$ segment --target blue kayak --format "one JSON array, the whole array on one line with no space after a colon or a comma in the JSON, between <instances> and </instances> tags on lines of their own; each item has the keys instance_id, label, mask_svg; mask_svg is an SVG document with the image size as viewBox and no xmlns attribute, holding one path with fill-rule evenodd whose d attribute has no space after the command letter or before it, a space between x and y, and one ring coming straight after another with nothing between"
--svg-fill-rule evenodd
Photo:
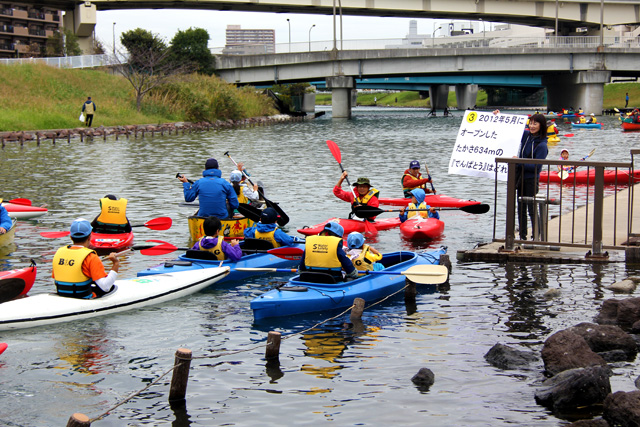
<instances>
[{"instance_id":1,"label":"blue kayak","mask_svg":"<svg viewBox=\"0 0 640 427\"><path fill-rule=\"evenodd\" d=\"M242 280L249 277L261 274L260 272L242 271L238 271L235 269L239 267L246 268L286 268L297 267L300 263L300 259L291 260L282 258L278 256L266 253L245 254L239 261L235 262L228 260L220 261L211 258L212 254L206 251L189 250L175 260L164 262L158 265L139 272L138 277L151 275L217 267L221 266L230 266L230 273L225 277L218 281L217 284L226 282ZM304 244L296 244L291 247L304 250Z\"/></svg>"},{"instance_id":2,"label":"blue kayak","mask_svg":"<svg viewBox=\"0 0 640 427\"><path fill-rule=\"evenodd\" d=\"M577 128L594 128L601 129L602 125L601 123L573 123L572 121L571 126Z\"/></svg>"},{"instance_id":3,"label":"blue kayak","mask_svg":"<svg viewBox=\"0 0 640 427\"><path fill-rule=\"evenodd\" d=\"M396 274L367 274L353 281L328 284L305 281L304 277L313 277L308 273L303 273L303 280L299 274L291 278L285 285L269 291L252 300L250 304L256 321L265 318L295 315L306 313L347 308L351 306L355 298L362 298L368 304L381 299L405 287L405 276L399 273L418 265L439 265L440 254L446 254L446 246L436 250L419 253L404 251L385 254L380 262L387 267L381 272L390 272Z\"/></svg>"}]
</instances>

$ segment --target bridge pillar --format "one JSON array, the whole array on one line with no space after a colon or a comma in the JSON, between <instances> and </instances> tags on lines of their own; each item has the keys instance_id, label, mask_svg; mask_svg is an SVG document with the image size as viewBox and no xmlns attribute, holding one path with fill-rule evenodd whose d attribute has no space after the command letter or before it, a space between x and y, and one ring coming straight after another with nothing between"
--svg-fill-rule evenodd
<instances>
[{"instance_id":1,"label":"bridge pillar","mask_svg":"<svg viewBox=\"0 0 640 427\"><path fill-rule=\"evenodd\" d=\"M63 20L63 27L69 30L78 37L78 43L84 54L93 54L93 45L94 31L97 21L97 10L95 5L87 1L77 5L73 11L66 11Z\"/></svg>"},{"instance_id":2,"label":"bridge pillar","mask_svg":"<svg viewBox=\"0 0 640 427\"><path fill-rule=\"evenodd\" d=\"M553 111L559 111L563 108L581 108L588 114L592 112L596 114L601 114L603 109L603 100L604 84L610 82L611 75L611 71L581 71L576 73L543 77L542 82L547 91L547 109Z\"/></svg>"},{"instance_id":3,"label":"bridge pillar","mask_svg":"<svg viewBox=\"0 0 640 427\"><path fill-rule=\"evenodd\" d=\"M326 77L326 87L332 90L332 118L351 118L352 93L352 89L354 89L354 80L352 77L342 76Z\"/></svg>"},{"instance_id":4,"label":"bridge pillar","mask_svg":"<svg viewBox=\"0 0 640 427\"><path fill-rule=\"evenodd\" d=\"M439 109L443 110L448 107L447 103L449 90L449 85L441 84L437 84L433 85L430 85L429 92L431 108L434 109Z\"/></svg>"},{"instance_id":5,"label":"bridge pillar","mask_svg":"<svg viewBox=\"0 0 640 427\"><path fill-rule=\"evenodd\" d=\"M457 104L457 109L462 110L472 109L476 104L478 89L478 84L455 84L455 89Z\"/></svg>"}]
</instances>

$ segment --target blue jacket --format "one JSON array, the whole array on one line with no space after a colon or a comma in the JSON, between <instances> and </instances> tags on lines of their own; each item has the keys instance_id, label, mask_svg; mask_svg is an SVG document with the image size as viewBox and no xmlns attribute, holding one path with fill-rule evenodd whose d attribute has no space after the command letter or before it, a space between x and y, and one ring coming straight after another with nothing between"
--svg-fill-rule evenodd
<instances>
[{"instance_id":1,"label":"blue jacket","mask_svg":"<svg viewBox=\"0 0 640 427\"><path fill-rule=\"evenodd\" d=\"M12 224L12 220L9 216L8 212L7 211L4 207L0 206L0 227L5 228L7 231L11 228Z\"/></svg>"},{"instance_id":2,"label":"blue jacket","mask_svg":"<svg viewBox=\"0 0 640 427\"><path fill-rule=\"evenodd\" d=\"M272 232L275 228L274 239L282 246L292 246L294 243L294 238L290 236L281 230L277 228L277 224L264 224L259 222L255 226L246 228L244 231L244 238L255 238L255 232L257 231L263 233Z\"/></svg>"},{"instance_id":3,"label":"blue jacket","mask_svg":"<svg viewBox=\"0 0 640 427\"><path fill-rule=\"evenodd\" d=\"M234 190L230 183L221 178L221 171L218 169L208 169L203 172L203 177L191 185L189 182L183 183L184 197L186 202L193 202L198 196L200 207L197 215L203 217L213 216L222 219L226 218L230 215L226 205L228 201L231 210L238 208L239 204Z\"/></svg>"},{"instance_id":4,"label":"blue jacket","mask_svg":"<svg viewBox=\"0 0 640 427\"><path fill-rule=\"evenodd\" d=\"M528 130L524 131L521 141L518 157L529 159L546 159L548 154L547 139L546 135L532 136ZM524 171L523 178L526 179L538 179L543 165L523 164L518 164L518 173L522 175Z\"/></svg>"}]
</instances>

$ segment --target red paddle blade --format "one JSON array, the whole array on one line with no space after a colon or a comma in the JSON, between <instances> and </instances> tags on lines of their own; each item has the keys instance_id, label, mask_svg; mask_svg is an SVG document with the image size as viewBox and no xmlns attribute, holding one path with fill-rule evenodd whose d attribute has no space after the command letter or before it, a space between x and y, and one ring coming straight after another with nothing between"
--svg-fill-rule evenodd
<instances>
[{"instance_id":1,"label":"red paddle blade","mask_svg":"<svg viewBox=\"0 0 640 427\"><path fill-rule=\"evenodd\" d=\"M365 225L365 233L371 236L376 236L378 233L378 231L374 225L369 221L366 220L364 221Z\"/></svg>"},{"instance_id":2,"label":"red paddle blade","mask_svg":"<svg viewBox=\"0 0 640 427\"><path fill-rule=\"evenodd\" d=\"M32 204L31 200L24 198L17 198L15 199L14 199L7 201L8 203L21 205L32 206Z\"/></svg>"},{"instance_id":3,"label":"red paddle blade","mask_svg":"<svg viewBox=\"0 0 640 427\"><path fill-rule=\"evenodd\" d=\"M167 254L175 251L179 249L179 248L170 244L162 244L152 248L148 248L140 250L141 255L148 255L150 256Z\"/></svg>"},{"instance_id":4,"label":"red paddle blade","mask_svg":"<svg viewBox=\"0 0 640 427\"><path fill-rule=\"evenodd\" d=\"M336 143L330 140L327 140L326 142L332 154L338 163L341 163L341 153L339 148Z\"/></svg>"},{"instance_id":5,"label":"red paddle blade","mask_svg":"<svg viewBox=\"0 0 640 427\"><path fill-rule=\"evenodd\" d=\"M68 231L61 231L57 232L42 232L39 234L43 237L48 238L59 238L64 237L69 235L71 233Z\"/></svg>"},{"instance_id":6,"label":"red paddle blade","mask_svg":"<svg viewBox=\"0 0 640 427\"><path fill-rule=\"evenodd\" d=\"M165 230L169 229L172 225L172 219L169 217L159 217L149 221L144 224L143 225L148 228L154 230Z\"/></svg>"},{"instance_id":7,"label":"red paddle blade","mask_svg":"<svg viewBox=\"0 0 640 427\"><path fill-rule=\"evenodd\" d=\"M572 133L563 135L565 137L572 137L575 135Z\"/></svg>"},{"instance_id":8,"label":"red paddle blade","mask_svg":"<svg viewBox=\"0 0 640 427\"><path fill-rule=\"evenodd\" d=\"M304 254L304 250L300 248L294 247L281 247L279 248L271 249L267 251L269 254L274 255L278 257L283 259L296 261L302 259L302 255Z\"/></svg>"}]
</instances>

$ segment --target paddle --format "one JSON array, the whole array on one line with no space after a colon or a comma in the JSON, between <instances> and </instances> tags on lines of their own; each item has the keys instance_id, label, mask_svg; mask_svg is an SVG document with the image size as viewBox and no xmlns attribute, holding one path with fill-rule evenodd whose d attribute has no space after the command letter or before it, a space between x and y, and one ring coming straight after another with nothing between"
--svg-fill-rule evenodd
<instances>
[{"instance_id":1,"label":"paddle","mask_svg":"<svg viewBox=\"0 0 640 427\"><path fill-rule=\"evenodd\" d=\"M431 182L430 183L432 190L433 194L436 194L436 191L433 184L432 179L430 175L428 167L425 162L425 167L427 174L428 177Z\"/></svg>"},{"instance_id":2,"label":"paddle","mask_svg":"<svg viewBox=\"0 0 640 427\"><path fill-rule=\"evenodd\" d=\"M335 142L331 140L327 140L326 142L333 156L339 165L343 174L345 171L341 163L341 152L339 148ZM374 236L377 235L377 231L376 227L372 224L370 222L367 217L364 222L365 222L365 233L367 233ZM357 201L357 196L349 180L347 175L345 178L351 190L354 197L354 201Z\"/></svg>"},{"instance_id":3,"label":"paddle","mask_svg":"<svg viewBox=\"0 0 640 427\"><path fill-rule=\"evenodd\" d=\"M238 208L238 212L247 218L255 222L259 222L261 217L262 211L260 209L245 203L240 203Z\"/></svg>"},{"instance_id":4,"label":"paddle","mask_svg":"<svg viewBox=\"0 0 640 427\"><path fill-rule=\"evenodd\" d=\"M259 195L262 197L268 207L275 209L279 216L276 222L282 227L286 225L290 221L288 216L277 203L273 202L266 198L262 190L258 188ZM237 166L238 165L235 161L230 155L228 151L223 154L226 156ZM255 185L254 184L249 177L243 170L242 173L247 179L251 185Z\"/></svg>"},{"instance_id":5,"label":"paddle","mask_svg":"<svg viewBox=\"0 0 640 427\"><path fill-rule=\"evenodd\" d=\"M6 203L15 204L19 205L32 206L32 204L31 200L24 198L18 198L14 199L6 201Z\"/></svg>"},{"instance_id":6,"label":"paddle","mask_svg":"<svg viewBox=\"0 0 640 427\"><path fill-rule=\"evenodd\" d=\"M559 173L559 177L563 180L567 180L565 179L569 178L569 174L573 172L578 166L573 166L566 170L561 170ZM579 160L583 161L592 156L596 150L595 147L589 154L584 157Z\"/></svg>"},{"instance_id":7,"label":"paddle","mask_svg":"<svg viewBox=\"0 0 640 427\"><path fill-rule=\"evenodd\" d=\"M175 251L182 250L186 251L192 249L185 247L177 247L167 242L159 240L147 240L147 242L161 243L158 245L137 245L133 246L132 250L139 250L141 254L150 256L167 254ZM296 260L301 260L304 250L296 247L281 247L267 250L251 249L243 250L243 253L267 253L284 259L298 261Z\"/></svg>"},{"instance_id":8,"label":"paddle","mask_svg":"<svg viewBox=\"0 0 640 427\"><path fill-rule=\"evenodd\" d=\"M383 209L366 206L359 206L354 208L354 212L356 216L363 218L380 215L381 213L388 212L401 212L401 209ZM460 210L467 213L476 214L483 214L488 212L491 207L487 204L476 204L467 206L460 207L436 208L436 210ZM404 211L427 211L430 209L408 209Z\"/></svg>"},{"instance_id":9,"label":"paddle","mask_svg":"<svg viewBox=\"0 0 640 427\"><path fill-rule=\"evenodd\" d=\"M570 133L569 134L559 135L557 136L568 137L572 137L576 134Z\"/></svg>"},{"instance_id":10,"label":"paddle","mask_svg":"<svg viewBox=\"0 0 640 427\"><path fill-rule=\"evenodd\" d=\"M141 227L143 226L153 230L166 230L170 228L172 224L172 221L170 217L159 217L151 220L143 224L139 224L131 225L131 227ZM68 231L57 231L55 232L41 232L40 235L46 238L59 238L64 237L69 235L71 233Z\"/></svg>"},{"instance_id":11,"label":"paddle","mask_svg":"<svg viewBox=\"0 0 640 427\"><path fill-rule=\"evenodd\" d=\"M436 265L415 265L404 271L358 271L358 274L366 275L373 274L402 275L413 282L420 284L438 284L445 283L448 279L448 270L446 266ZM253 271L293 273L299 272L297 269L269 268L236 268L237 271ZM349 282L343 283L348 287Z\"/></svg>"}]
</instances>

